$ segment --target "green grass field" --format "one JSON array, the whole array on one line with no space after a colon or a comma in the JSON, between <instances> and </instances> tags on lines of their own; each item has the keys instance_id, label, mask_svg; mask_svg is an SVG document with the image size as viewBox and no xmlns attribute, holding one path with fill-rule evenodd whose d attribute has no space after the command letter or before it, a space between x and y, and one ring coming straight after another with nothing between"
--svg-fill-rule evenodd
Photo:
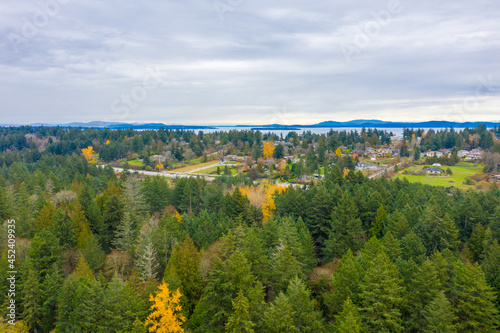
<instances>
[{"instance_id":1,"label":"green grass field","mask_svg":"<svg viewBox=\"0 0 500 333\"><path fill-rule=\"evenodd\" d=\"M129 160L128 163L130 166L134 166L143 167L143 161L133 160Z\"/></svg>"},{"instance_id":2,"label":"green grass field","mask_svg":"<svg viewBox=\"0 0 500 333\"><path fill-rule=\"evenodd\" d=\"M169 171L172 172L178 172L182 173L189 172L205 167L213 165L219 163L219 160L213 160L208 162L202 163L194 164L187 166L171 170ZM204 171L206 170L201 170Z\"/></svg>"},{"instance_id":3,"label":"green grass field","mask_svg":"<svg viewBox=\"0 0 500 333\"><path fill-rule=\"evenodd\" d=\"M212 167L194 172L196 174L205 174L205 175L209 174L216 173L217 169L217 166ZM222 165L220 168L221 172L225 171L224 170L224 168Z\"/></svg>"},{"instance_id":4,"label":"green grass field","mask_svg":"<svg viewBox=\"0 0 500 333\"><path fill-rule=\"evenodd\" d=\"M470 189L476 187L473 185L468 185L464 184L466 178L482 173L483 166L481 165L474 166L474 164L462 162L454 166L441 166L443 170L450 168L453 174L450 176L441 175L437 176L421 175L404 175L401 170L393 179L399 178L400 179L406 178L410 183L419 182L427 185L449 187L454 186L460 189ZM421 170L423 166L415 166L403 170L408 172Z\"/></svg>"}]
</instances>

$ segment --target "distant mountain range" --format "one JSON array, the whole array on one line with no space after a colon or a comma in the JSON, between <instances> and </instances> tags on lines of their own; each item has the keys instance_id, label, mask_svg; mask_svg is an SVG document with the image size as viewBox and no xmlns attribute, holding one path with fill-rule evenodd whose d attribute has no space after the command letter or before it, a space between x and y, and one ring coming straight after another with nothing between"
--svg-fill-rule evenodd
<instances>
[{"instance_id":1,"label":"distant mountain range","mask_svg":"<svg viewBox=\"0 0 500 333\"><path fill-rule=\"evenodd\" d=\"M439 121L413 122L394 122L388 121L359 119L345 122L331 121L326 121L315 124L303 125L299 124L289 125L276 124L264 125L240 125L232 126L228 125L220 126L208 126L188 125L174 124L152 123L134 123L114 122L94 121L86 123L80 122L74 122L66 124L47 124L37 123L29 125L31 126L54 126L71 127L94 128L125 129L143 130L164 128L175 129L193 130L214 129L221 127L226 127L249 128L263 130L286 130L295 131L301 128L338 128L342 127L353 128L358 128L362 127L371 128L446 128L454 127L456 128L475 127L484 123L488 128L500 126L500 122L461 122ZM7 125L0 124L0 126L22 126L20 125Z\"/></svg>"},{"instance_id":2,"label":"distant mountain range","mask_svg":"<svg viewBox=\"0 0 500 333\"><path fill-rule=\"evenodd\" d=\"M66 124L47 124L37 123L29 125L31 126L55 126L68 127L79 128L77 127L86 128L98 128L121 129L148 130L162 128L191 130L202 129L213 129L216 127L208 126L189 125L171 124L167 125L162 123L132 123L114 122L94 121L86 123L80 122L74 122Z\"/></svg>"},{"instance_id":3,"label":"distant mountain range","mask_svg":"<svg viewBox=\"0 0 500 333\"><path fill-rule=\"evenodd\" d=\"M303 125L299 124L289 125L274 124L266 125L238 125L235 127L255 127L261 130L267 130L271 129L282 130L294 130L297 128L333 128L346 127L357 128L361 127L372 128L404 128L402 127L411 128L444 128L457 127L455 128L475 127L481 124L485 125L489 128L496 126L500 126L500 122L461 122L439 121L413 122L396 122L376 120L368 120L361 119L344 122L332 121L326 121L315 124Z\"/></svg>"}]
</instances>

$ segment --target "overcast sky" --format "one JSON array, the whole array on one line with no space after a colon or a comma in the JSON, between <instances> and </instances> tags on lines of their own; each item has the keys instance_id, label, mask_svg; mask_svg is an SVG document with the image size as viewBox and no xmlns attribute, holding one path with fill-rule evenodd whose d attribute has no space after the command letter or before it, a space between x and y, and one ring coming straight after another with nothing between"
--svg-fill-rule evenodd
<instances>
[{"instance_id":1,"label":"overcast sky","mask_svg":"<svg viewBox=\"0 0 500 333\"><path fill-rule=\"evenodd\" d=\"M0 8L0 123L62 123L76 121L94 121L153 122L195 124L227 124L314 123L327 120L375 119L401 121L447 120L462 121L500 121L500 2L492 0L419 1L245 0L145 0L141 1L121 0L1 0Z\"/></svg>"}]
</instances>

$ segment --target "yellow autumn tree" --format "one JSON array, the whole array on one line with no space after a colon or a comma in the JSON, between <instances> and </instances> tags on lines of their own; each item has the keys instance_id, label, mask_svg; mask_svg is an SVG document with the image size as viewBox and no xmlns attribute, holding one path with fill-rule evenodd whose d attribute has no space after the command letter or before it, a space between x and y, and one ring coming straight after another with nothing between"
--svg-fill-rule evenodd
<instances>
[{"instance_id":1,"label":"yellow autumn tree","mask_svg":"<svg viewBox=\"0 0 500 333\"><path fill-rule=\"evenodd\" d=\"M150 309L151 312L148 316L145 322L145 327L149 326L148 330L149 332L164 333L183 333L184 329L181 327L186 319L181 313L182 308L180 304L180 299L182 296L178 288L173 294L169 290L169 285L164 281L159 287L160 291L156 296L150 295L150 300L153 304Z\"/></svg>"},{"instance_id":2,"label":"yellow autumn tree","mask_svg":"<svg viewBox=\"0 0 500 333\"><path fill-rule=\"evenodd\" d=\"M175 215L178 221L178 222L182 222L183 217L182 216L181 214L180 214L176 211Z\"/></svg>"},{"instance_id":3,"label":"yellow autumn tree","mask_svg":"<svg viewBox=\"0 0 500 333\"><path fill-rule=\"evenodd\" d=\"M350 169L346 167L343 169L343 174L345 178L349 173L350 171Z\"/></svg>"},{"instance_id":4,"label":"yellow autumn tree","mask_svg":"<svg viewBox=\"0 0 500 333\"><path fill-rule=\"evenodd\" d=\"M278 185L264 182L256 186L248 186L239 189L242 195L246 196L252 205L258 208L262 208L263 218L264 223L270 218L272 213L276 208L273 195L277 190L279 194L287 189Z\"/></svg>"},{"instance_id":5,"label":"yellow autumn tree","mask_svg":"<svg viewBox=\"0 0 500 333\"><path fill-rule=\"evenodd\" d=\"M340 159L342 156L342 152L340 148L340 147L336 149L335 153Z\"/></svg>"},{"instance_id":6,"label":"yellow autumn tree","mask_svg":"<svg viewBox=\"0 0 500 333\"><path fill-rule=\"evenodd\" d=\"M267 141L263 143L263 154L265 159L271 158L273 155L275 147L273 141Z\"/></svg>"},{"instance_id":7,"label":"yellow autumn tree","mask_svg":"<svg viewBox=\"0 0 500 333\"><path fill-rule=\"evenodd\" d=\"M109 139L104 143L107 145L109 145L110 144L110 140Z\"/></svg>"},{"instance_id":8,"label":"yellow autumn tree","mask_svg":"<svg viewBox=\"0 0 500 333\"><path fill-rule=\"evenodd\" d=\"M88 146L87 148L83 148L82 151L83 154L87 161L87 162L92 163L96 162L95 161L94 156L93 158L94 151L92 146Z\"/></svg>"}]
</instances>

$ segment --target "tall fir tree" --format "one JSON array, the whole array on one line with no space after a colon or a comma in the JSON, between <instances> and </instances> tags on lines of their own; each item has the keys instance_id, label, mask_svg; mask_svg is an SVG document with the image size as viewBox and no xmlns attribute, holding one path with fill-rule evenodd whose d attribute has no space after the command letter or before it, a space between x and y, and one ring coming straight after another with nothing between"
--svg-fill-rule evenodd
<instances>
[{"instance_id":1,"label":"tall fir tree","mask_svg":"<svg viewBox=\"0 0 500 333\"><path fill-rule=\"evenodd\" d=\"M425 308L423 312L424 322L419 328L425 333L453 333L457 331L455 324L457 318L453 312L451 304L446 297L444 291L440 291L436 296Z\"/></svg>"},{"instance_id":2,"label":"tall fir tree","mask_svg":"<svg viewBox=\"0 0 500 333\"><path fill-rule=\"evenodd\" d=\"M400 308L403 300L402 295L403 289L397 268L389 259L385 253L381 253L370 262L370 266L366 272L364 279L361 283L362 292L360 297L361 311L366 326L371 330L379 332L401 332L403 328L402 325Z\"/></svg>"},{"instance_id":3,"label":"tall fir tree","mask_svg":"<svg viewBox=\"0 0 500 333\"><path fill-rule=\"evenodd\" d=\"M325 247L324 252L326 257L330 259L342 257L349 249L355 252L361 248L363 243L363 232L361 220L358 216L358 211L352 199L347 195L343 195L331 216L331 228L328 232L328 239L325 243Z\"/></svg>"},{"instance_id":4,"label":"tall fir tree","mask_svg":"<svg viewBox=\"0 0 500 333\"><path fill-rule=\"evenodd\" d=\"M339 315L335 316L335 333L361 333L363 330L362 321L357 308L355 304L348 297L343 304L342 310Z\"/></svg>"},{"instance_id":5,"label":"tall fir tree","mask_svg":"<svg viewBox=\"0 0 500 333\"><path fill-rule=\"evenodd\" d=\"M225 331L229 333L253 333L255 324L251 321L250 310L249 312L250 306L248 299L245 296L241 290L240 290L237 297L232 301L233 307L233 314L229 316L228 320L225 326Z\"/></svg>"},{"instance_id":6,"label":"tall fir tree","mask_svg":"<svg viewBox=\"0 0 500 333\"><path fill-rule=\"evenodd\" d=\"M387 215L387 213L382 204L381 204L376 213L375 219L372 223L372 225L369 231L369 236L372 237L381 237L382 234L381 234L384 227L384 223L386 219Z\"/></svg>"}]
</instances>

